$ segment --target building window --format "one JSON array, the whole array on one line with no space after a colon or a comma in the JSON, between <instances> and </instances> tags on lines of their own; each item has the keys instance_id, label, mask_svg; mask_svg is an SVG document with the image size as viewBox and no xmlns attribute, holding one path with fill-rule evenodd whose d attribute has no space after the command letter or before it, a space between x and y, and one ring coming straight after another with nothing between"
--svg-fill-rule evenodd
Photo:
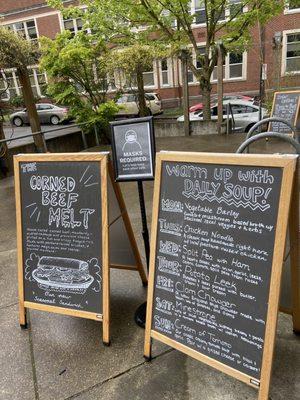
<instances>
[{"instance_id":1,"label":"building window","mask_svg":"<svg viewBox=\"0 0 300 400\"><path fill-rule=\"evenodd\" d=\"M170 86L172 83L172 60L166 58L159 61L160 82L160 86L163 87Z\"/></svg>"},{"instance_id":2,"label":"building window","mask_svg":"<svg viewBox=\"0 0 300 400\"><path fill-rule=\"evenodd\" d=\"M245 79L244 72L244 67L246 63L246 53L236 53L230 52L232 53L227 54L223 62L223 68L224 80L228 80ZM218 77L217 74L217 65L214 69L212 79L214 81L216 81Z\"/></svg>"},{"instance_id":3,"label":"building window","mask_svg":"<svg viewBox=\"0 0 300 400\"><path fill-rule=\"evenodd\" d=\"M64 29L70 31L72 34L73 37L77 32L80 32L83 28L83 23L82 18L74 18L72 19L64 19L63 22L64 25Z\"/></svg>"},{"instance_id":4,"label":"building window","mask_svg":"<svg viewBox=\"0 0 300 400\"><path fill-rule=\"evenodd\" d=\"M12 70L6 70L2 71L2 75L0 75L0 93L2 99L6 100L10 100L17 96L22 95L21 86L19 79L15 70L11 69ZM42 97L46 94L46 90L47 82L46 74L39 72L37 67L28 67L30 81L34 96L37 97ZM6 89L4 94L1 88Z\"/></svg>"},{"instance_id":5,"label":"building window","mask_svg":"<svg viewBox=\"0 0 300 400\"><path fill-rule=\"evenodd\" d=\"M287 34L286 37L286 46L284 46L285 52L285 72L288 73L299 73L300 71L300 32L296 32L296 33Z\"/></svg>"},{"instance_id":6,"label":"building window","mask_svg":"<svg viewBox=\"0 0 300 400\"><path fill-rule=\"evenodd\" d=\"M203 0L194 0L194 5L195 23L198 24L206 24L206 17L205 4Z\"/></svg>"},{"instance_id":7,"label":"building window","mask_svg":"<svg viewBox=\"0 0 300 400\"><path fill-rule=\"evenodd\" d=\"M154 73L154 69L153 65L147 69L144 73L143 71L144 87L153 87L155 86Z\"/></svg>"},{"instance_id":8,"label":"building window","mask_svg":"<svg viewBox=\"0 0 300 400\"><path fill-rule=\"evenodd\" d=\"M243 5L241 1L242 0L230 0L228 11L229 17L231 17L231 18L236 16L236 17L241 13L243 13L244 9Z\"/></svg>"},{"instance_id":9,"label":"building window","mask_svg":"<svg viewBox=\"0 0 300 400\"><path fill-rule=\"evenodd\" d=\"M291 10L300 10L300 5L299 0L290 0L289 2L288 9Z\"/></svg>"},{"instance_id":10,"label":"building window","mask_svg":"<svg viewBox=\"0 0 300 400\"><path fill-rule=\"evenodd\" d=\"M12 30L28 40L35 41L38 37L37 30L35 22L35 20L28 20L30 21L18 22L12 24L6 25L5 25L7 28Z\"/></svg>"}]
</instances>

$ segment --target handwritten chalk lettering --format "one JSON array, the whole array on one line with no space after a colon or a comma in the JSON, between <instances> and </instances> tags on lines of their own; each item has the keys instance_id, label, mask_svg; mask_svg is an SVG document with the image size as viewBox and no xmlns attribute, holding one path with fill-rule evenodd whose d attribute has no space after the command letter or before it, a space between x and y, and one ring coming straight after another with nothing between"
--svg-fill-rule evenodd
<instances>
[{"instance_id":1,"label":"handwritten chalk lettering","mask_svg":"<svg viewBox=\"0 0 300 400\"><path fill-rule=\"evenodd\" d=\"M170 176L174 175L178 177L185 177L202 178L206 179L207 177L208 172L206 168L190 165L181 164L173 165L170 167L167 163L166 168L167 174Z\"/></svg>"},{"instance_id":2,"label":"handwritten chalk lettering","mask_svg":"<svg viewBox=\"0 0 300 400\"><path fill-rule=\"evenodd\" d=\"M65 208L59 208L55 209L51 207L49 209L49 213L48 226L52 226L53 223L57 228L61 227L66 228L70 228L74 229L74 228L82 226L87 230L89 226L89 218L95 211L95 209L80 209L79 212L81 220L76 220L75 215L75 211L72 207L71 209Z\"/></svg>"},{"instance_id":3,"label":"handwritten chalk lettering","mask_svg":"<svg viewBox=\"0 0 300 400\"><path fill-rule=\"evenodd\" d=\"M270 174L268 170L250 170L252 171L248 171L244 172L240 171L238 173L238 179L241 181L255 183L273 184L274 182L274 176Z\"/></svg>"},{"instance_id":4,"label":"handwritten chalk lettering","mask_svg":"<svg viewBox=\"0 0 300 400\"><path fill-rule=\"evenodd\" d=\"M216 180L220 180L224 182L225 183L232 178L233 174L231 170L227 168L215 168L214 171L214 175L213 175Z\"/></svg>"},{"instance_id":5,"label":"handwritten chalk lettering","mask_svg":"<svg viewBox=\"0 0 300 400\"><path fill-rule=\"evenodd\" d=\"M183 211L183 206L181 202L179 201L175 201L171 199L163 199L162 202L162 208L165 212L166 211L177 213L182 213Z\"/></svg>"},{"instance_id":6,"label":"handwritten chalk lettering","mask_svg":"<svg viewBox=\"0 0 300 400\"><path fill-rule=\"evenodd\" d=\"M263 343L265 324L264 317L267 307L267 282L272 253L272 243L276 221L274 210L274 203L280 194L277 185L280 178L276 169L257 167L198 165L194 163L167 162L162 171L163 194L160 200L158 227L158 254L156 258L155 298L154 317L167 318L174 327L168 331L160 327L159 331L181 343L203 353L245 373L250 373L256 377L260 377L261 359L261 350ZM164 276L174 281L173 293L166 291L164 287L168 288L169 281L161 279ZM159 250L172 252L165 255ZM172 247L175 242L175 255Z\"/></svg>"},{"instance_id":7,"label":"handwritten chalk lettering","mask_svg":"<svg viewBox=\"0 0 300 400\"><path fill-rule=\"evenodd\" d=\"M61 176L63 177L53 176L39 176L33 175L30 180L30 186L32 190L40 191L39 190L45 191L68 192L72 192L75 188L76 184L74 179L73 177L69 177Z\"/></svg>"},{"instance_id":8,"label":"handwritten chalk lettering","mask_svg":"<svg viewBox=\"0 0 300 400\"><path fill-rule=\"evenodd\" d=\"M159 256L157 257L158 261L158 267L159 271L174 275L180 275L180 265L178 262L178 261L169 260L165 257L163 256Z\"/></svg>"},{"instance_id":9,"label":"handwritten chalk lettering","mask_svg":"<svg viewBox=\"0 0 300 400\"><path fill-rule=\"evenodd\" d=\"M37 171L37 169L36 162L31 162L33 163L27 163L21 164L21 171L24 173L33 172Z\"/></svg>"}]
</instances>

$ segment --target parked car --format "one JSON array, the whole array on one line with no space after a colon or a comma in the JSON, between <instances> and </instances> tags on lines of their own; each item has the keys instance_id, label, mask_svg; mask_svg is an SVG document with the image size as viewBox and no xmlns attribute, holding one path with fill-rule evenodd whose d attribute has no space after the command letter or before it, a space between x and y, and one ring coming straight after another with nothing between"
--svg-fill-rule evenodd
<instances>
[{"instance_id":1,"label":"parked car","mask_svg":"<svg viewBox=\"0 0 300 400\"><path fill-rule=\"evenodd\" d=\"M238 100L253 101L253 98L248 96L242 95L226 95L224 96L223 97L223 101L232 100ZM203 109L203 103L198 103L190 107L189 111L192 112L194 112L199 111ZM211 100L213 104L214 103L217 102L218 98L217 96L212 96Z\"/></svg>"},{"instance_id":2,"label":"parked car","mask_svg":"<svg viewBox=\"0 0 300 400\"><path fill-rule=\"evenodd\" d=\"M117 100L117 104L122 107L119 111L117 115L119 116L134 117L139 116L138 97L137 93L132 93L128 94L124 94ZM163 112L161 100L159 94L155 93L145 93L146 105L151 115L158 115Z\"/></svg>"},{"instance_id":3,"label":"parked car","mask_svg":"<svg viewBox=\"0 0 300 400\"><path fill-rule=\"evenodd\" d=\"M223 102L223 114L225 118L227 114L227 104L231 105L232 112L234 120L234 124L233 129L237 132L248 132L253 125L259 120L259 106L255 105L252 101L237 100L233 101L232 100L228 100ZM203 120L203 114L202 110L200 111L190 113L190 121L199 121ZM217 103L211 107L212 120L217 120L218 116L218 108ZM262 118L268 117L268 111L264 108L262 108ZM185 120L183 115L179 117L176 120L181 122ZM232 119L232 115L230 113L229 118Z\"/></svg>"},{"instance_id":4,"label":"parked car","mask_svg":"<svg viewBox=\"0 0 300 400\"><path fill-rule=\"evenodd\" d=\"M56 125L63 121L68 119L68 109L65 107L61 107L51 104L45 103L36 104L36 107L40 122L40 123ZM22 110L14 113L10 115L10 119L11 123L18 127L23 125L29 123L28 114L26 108Z\"/></svg>"}]
</instances>

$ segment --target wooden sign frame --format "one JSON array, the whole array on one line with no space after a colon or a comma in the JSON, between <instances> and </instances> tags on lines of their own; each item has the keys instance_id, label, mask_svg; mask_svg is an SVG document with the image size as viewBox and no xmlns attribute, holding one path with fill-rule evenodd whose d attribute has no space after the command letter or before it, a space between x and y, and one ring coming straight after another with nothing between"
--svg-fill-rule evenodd
<instances>
[{"instance_id":1,"label":"wooden sign frame","mask_svg":"<svg viewBox=\"0 0 300 400\"><path fill-rule=\"evenodd\" d=\"M156 152L154 131L153 116L144 117L111 122L110 124L112 140L112 150L114 169L115 182L145 181L154 179L155 165L155 156ZM138 177L137 175L120 176L119 171L118 165L116 144L115 133L115 127L121 126L132 125L138 125L142 123L147 123L149 131L149 145L152 174L142 175L141 173Z\"/></svg>"},{"instance_id":2,"label":"wooden sign frame","mask_svg":"<svg viewBox=\"0 0 300 400\"><path fill-rule=\"evenodd\" d=\"M110 345L110 281L109 258L108 215L107 188L107 163L108 158L107 154L95 153L75 153L61 153L57 154L30 154L18 155L14 157L15 185L16 210L17 230L18 268L19 315L20 327L27 328L26 309L33 309L94 320L103 322L103 344ZM102 314L72 309L26 301L24 295L24 271L22 227L21 188L19 165L20 162L71 162L73 161L83 161L98 162L100 171L101 181L101 201L102 225L100 228L102 232L102 276L103 280L102 301Z\"/></svg>"},{"instance_id":3,"label":"wooden sign frame","mask_svg":"<svg viewBox=\"0 0 300 400\"><path fill-rule=\"evenodd\" d=\"M150 361L151 357L152 338L164 343L237 379L259 390L258 400L267 400L268 396L271 376L278 312L283 259L291 196L291 191L297 156L293 155L259 155L204 153L162 152L157 154L156 161L156 176L154 187L151 238L151 246L149 280L144 351L144 357ZM212 164L272 167L282 167L282 178L276 227L272 267L271 273L267 315L260 382L252 377L188 347L152 329L152 318L153 306L156 252L158 225L159 202L160 198L162 165L164 161L188 162Z\"/></svg>"},{"instance_id":4,"label":"wooden sign frame","mask_svg":"<svg viewBox=\"0 0 300 400\"><path fill-rule=\"evenodd\" d=\"M300 91L298 90L295 90L291 91L276 91L274 94L273 100L271 113L271 117L275 116L273 114L275 107L276 100L276 96L279 94L286 94L295 93L299 93L299 96L297 108L294 121L293 122L293 126L294 124L295 128L297 127L298 119L300 119ZM268 125L268 131L271 131L272 122L271 121ZM290 132L292 133L287 133L287 135L292 135L290 136L294 137L294 132Z\"/></svg>"}]
</instances>

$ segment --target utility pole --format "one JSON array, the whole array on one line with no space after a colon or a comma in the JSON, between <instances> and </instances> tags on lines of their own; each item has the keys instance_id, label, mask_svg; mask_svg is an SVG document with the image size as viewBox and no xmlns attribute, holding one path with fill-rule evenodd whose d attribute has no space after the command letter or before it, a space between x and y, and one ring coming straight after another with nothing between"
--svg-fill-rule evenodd
<instances>
[{"instance_id":1,"label":"utility pole","mask_svg":"<svg viewBox=\"0 0 300 400\"><path fill-rule=\"evenodd\" d=\"M263 116L262 115L262 106L264 101L265 95L265 81L266 77L265 62L265 29L263 25L258 20L259 37L260 59L260 75L259 96L259 120L262 120ZM260 129L261 131L261 126Z\"/></svg>"},{"instance_id":2,"label":"utility pole","mask_svg":"<svg viewBox=\"0 0 300 400\"><path fill-rule=\"evenodd\" d=\"M218 121L217 126L218 134L222 134L223 113L223 84L224 74L223 67L224 53L224 49L223 45L221 41L218 41L217 45L218 57L217 69L218 81L217 89L218 91Z\"/></svg>"},{"instance_id":3,"label":"utility pole","mask_svg":"<svg viewBox=\"0 0 300 400\"><path fill-rule=\"evenodd\" d=\"M181 53L182 73L183 96L184 120L184 128L185 136L190 136L191 131L190 128L189 107L189 97L188 76L188 64L187 62L189 57L189 53L187 49L182 49Z\"/></svg>"}]
</instances>

